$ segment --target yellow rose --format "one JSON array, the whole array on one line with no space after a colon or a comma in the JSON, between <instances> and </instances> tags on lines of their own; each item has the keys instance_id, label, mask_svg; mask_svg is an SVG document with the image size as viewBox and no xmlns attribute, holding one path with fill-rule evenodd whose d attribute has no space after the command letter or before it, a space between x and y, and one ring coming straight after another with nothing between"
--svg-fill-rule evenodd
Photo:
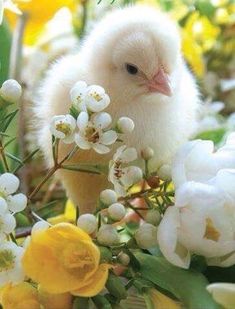
<instances>
[{"instance_id":1,"label":"yellow rose","mask_svg":"<svg viewBox=\"0 0 235 309\"><path fill-rule=\"evenodd\" d=\"M41 287L38 288L38 293L39 301L43 308L44 309L72 309L72 295L69 293L55 294L51 294L41 289Z\"/></svg>"},{"instance_id":2,"label":"yellow rose","mask_svg":"<svg viewBox=\"0 0 235 309\"><path fill-rule=\"evenodd\" d=\"M106 282L108 275L108 270L110 266L106 264L99 264L100 260L100 252L93 242L89 235L77 227L69 223L61 223L45 230L36 230L32 235L31 240L25 252L22 262L26 275L36 282L40 284L43 289L50 293L61 293L70 292L74 295L89 297L96 295L102 290Z\"/></svg>"},{"instance_id":3,"label":"yellow rose","mask_svg":"<svg viewBox=\"0 0 235 309\"><path fill-rule=\"evenodd\" d=\"M39 302L37 289L35 288L31 285L28 283L24 282L14 286L10 285L8 285L2 289L1 294L1 303L4 309L41 309L40 304Z\"/></svg>"}]
</instances>

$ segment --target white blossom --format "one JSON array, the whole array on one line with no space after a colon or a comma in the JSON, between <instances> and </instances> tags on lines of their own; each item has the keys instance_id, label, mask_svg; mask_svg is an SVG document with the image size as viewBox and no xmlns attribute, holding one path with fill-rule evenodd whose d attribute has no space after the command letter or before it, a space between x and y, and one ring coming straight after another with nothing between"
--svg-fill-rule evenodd
<instances>
[{"instance_id":1,"label":"white blossom","mask_svg":"<svg viewBox=\"0 0 235 309\"><path fill-rule=\"evenodd\" d=\"M231 196L228 197L225 187L223 191L217 186L194 182L186 182L176 191L175 206L168 207L158 228L158 240L160 248L163 254L171 263L184 268L189 268L191 255L192 253L206 257L208 265L217 265L226 267L235 263L235 200L232 200ZM235 173L233 176L233 184L235 180Z\"/></svg>"},{"instance_id":2,"label":"white blossom","mask_svg":"<svg viewBox=\"0 0 235 309\"><path fill-rule=\"evenodd\" d=\"M0 96L6 101L11 103L15 103L18 101L22 94L22 90L21 86L16 80L10 79L3 83L1 88L0 89Z\"/></svg>"},{"instance_id":3,"label":"white blossom","mask_svg":"<svg viewBox=\"0 0 235 309\"><path fill-rule=\"evenodd\" d=\"M92 214L84 214L80 216L77 221L77 226L86 232L86 233L91 234L96 231L97 227L97 222L96 217Z\"/></svg>"},{"instance_id":4,"label":"white blossom","mask_svg":"<svg viewBox=\"0 0 235 309\"><path fill-rule=\"evenodd\" d=\"M111 205L108 208L108 213L111 219L116 220L114 221L119 221L123 219L125 217L126 211L125 207L120 203L115 203Z\"/></svg>"},{"instance_id":5,"label":"white blossom","mask_svg":"<svg viewBox=\"0 0 235 309\"><path fill-rule=\"evenodd\" d=\"M111 124L112 120L111 116L107 113L102 112L95 114L90 120L87 112L81 112L77 119L77 124L79 131L75 136L75 141L78 146L82 149L86 150L90 149L94 149L97 153L102 154L108 153L111 149L107 145L112 145L117 139L117 133L112 130L107 130L107 128Z\"/></svg>"},{"instance_id":6,"label":"white blossom","mask_svg":"<svg viewBox=\"0 0 235 309\"><path fill-rule=\"evenodd\" d=\"M84 99L88 110L92 112L100 112L104 110L110 103L110 100L109 96L105 93L105 91L102 87L95 85L91 85L93 86L89 86L87 89L86 95Z\"/></svg>"},{"instance_id":7,"label":"white blossom","mask_svg":"<svg viewBox=\"0 0 235 309\"><path fill-rule=\"evenodd\" d=\"M214 145L212 141L200 140L191 141L183 145L178 152L175 157L173 161L172 170L172 177L175 187L177 188L184 183L188 181L196 181L204 183L212 182L219 170L229 168L235 168L235 134L230 134L227 138L225 145L220 148L216 151L214 149Z\"/></svg>"},{"instance_id":8,"label":"white blossom","mask_svg":"<svg viewBox=\"0 0 235 309\"><path fill-rule=\"evenodd\" d=\"M133 120L128 117L123 117L119 118L117 123L117 127L120 132L121 133L126 134L131 133L134 129L135 126Z\"/></svg>"},{"instance_id":9,"label":"white blossom","mask_svg":"<svg viewBox=\"0 0 235 309\"><path fill-rule=\"evenodd\" d=\"M0 176L0 196L6 201L8 206L8 210L9 210L14 213L17 212L24 210L27 204L27 199L25 195L21 193L16 194L12 195L18 190L19 186L19 179L14 175L10 173L5 173Z\"/></svg>"},{"instance_id":10,"label":"white blossom","mask_svg":"<svg viewBox=\"0 0 235 309\"><path fill-rule=\"evenodd\" d=\"M117 202L117 196L116 192L110 189L107 189L103 190L100 194L100 200L106 205L110 205Z\"/></svg>"},{"instance_id":11,"label":"white blossom","mask_svg":"<svg viewBox=\"0 0 235 309\"><path fill-rule=\"evenodd\" d=\"M234 309L235 307L235 284L229 283L213 283L207 286L207 290L212 294L212 296L216 302L223 306L223 308L228 309Z\"/></svg>"},{"instance_id":12,"label":"white blossom","mask_svg":"<svg viewBox=\"0 0 235 309\"><path fill-rule=\"evenodd\" d=\"M75 107L76 107L81 111L87 111L86 105L84 99L87 92L88 85L83 81L78 81L72 88L70 91L70 94L71 100Z\"/></svg>"},{"instance_id":13,"label":"white blossom","mask_svg":"<svg viewBox=\"0 0 235 309\"><path fill-rule=\"evenodd\" d=\"M117 231L112 225L106 224L101 226L97 234L97 239L100 244L108 246L117 244L118 242L119 244L119 235Z\"/></svg>"},{"instance_id":14,"label":"white blossom","mask_svg":"<svg viewBox=\"0 0 235 309\"><path fill-rule=\"evenodd\" d=\"M116 192L118 196L126 196L128 188L142 179L143 175L142 171L139 167L135 166L124 166L127 164L137 159L137 153L135 148L128 148L124 145L119 147L113 157L113 160L110 161L109 172L109 181L113 183Z\"/></svg>"},{"instance_id":15,"label":"white blossom","mask_svg":"<svg viewBox=\"0 0 235 309\"><path fill-rule=\"evenodd\" d=\"M13 215L9 213L8 208L8 206L5 200L1 196L0 199L0 239L1 241L6 238L6 235L8 235L13 232L16 226L16 221Z\"/></svg>"},{"instance_id":16,"label":"white blossom","mask_svg":"<svg viewBox=\"0 0 235 309\"><path fill-rule=\"evenodd\" d=\"M135 233L135 238L137 243L140 248L145 249L149 249L155 247L157 244L157 229L154 225L147 223L143 223L138 229Z\"/></svg>"},{"instance_id":17,"label":"white blossom","mask_svg":"<svg viewBox=\"0 0 235 309\"><path fill-rule=\"evenodd\" d=\"M76 125L76 121L71 115L67 114L68 115L58 115L53 117L51 121L50 130L51 132L56 138L61 139L62 139L64 143L69 144L74 142L74 137Z\"/></svg>"},{"instance_id":18,"label":"white blossom","mask_svg":"<svg viewBox=\"0 0 235 309\"><path fill-rule=\"evenodd\" d=\"M24 252L23 248L16 245L15 243L11 242L2 242L0 246L0 286L4 286L4 285L9 283L16 284L22 282L24 279L24 274L23 269L21 264L21 260Z\"/></svg>"}]
</instances>

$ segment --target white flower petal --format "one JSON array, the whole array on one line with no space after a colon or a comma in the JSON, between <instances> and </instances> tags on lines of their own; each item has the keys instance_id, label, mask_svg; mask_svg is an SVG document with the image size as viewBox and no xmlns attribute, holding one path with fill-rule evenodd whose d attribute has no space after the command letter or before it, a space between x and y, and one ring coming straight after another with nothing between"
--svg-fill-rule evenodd
<instances>
[{"instance_id":1,"label":"white flower petal","mask_svg":"<svg viewBox=\"0 0 235 309\"><path fill-rule=\"evenodd\" d=\"M10 211L15 212L20 212L26 208L27 204L27 198L24 194L20 193L12 196L9 196L7 199L8 206Z\"/></svg>"},{"instance_id":2,"label":"white flower petal","mask_svg":"<svg viewBox=\"0 0 235 309\"><path fill-rule=\"evenodd\" d=\"M75 134L72 134L68 136L63 139L63 143L68 144L69 144L73 143L75 138Z\"/></svg>"},{"instance_id":3,"label":"white flower petal","mask_svg":"<svg viewBox=\"0 0 235 309\"><path fill-rule=\"evenodd\" d=\"M75 138L74 140L77 145L82 149L86 150L91 149L91 143L90 143L84 139L83 135L82 137L79 133L77 134L75 134Z\"/></svg>"},{"instance_id":4,"label":"white flower petal","mask_svg":"<svg viewBox=\"0 0 235 309\"><path fill-rule=\"evenodd\" d=\"M158 228L157 238L159 243L160 249L167 260L171 263L177 266L184 268L189 268L190 262L190 254L187 249L182 246L178 243L177 230L180 226L180 220L179 211L176 207L172 206L167 209L161 222ZM177 247L178 244L178 249Z\"/></svg>"},{"instance_id":5,"label":"white flower petal","mask_svg":"<svg viewBox=\"0 0 235 309\"><path fill-rule=\"evenodd\" d=\"M19 186L19 179L14 175L10 173L5 173L0 176L0 191L2 191L7 194L12 194L16 192Z\"/></svg>"},{"instance_id":6,"label":"white flower petal","mask_svg":"<svg viewBox=\"0 0 235 309\"><path fill-rule=\"evenodd\" d=\"M116 141L118 137L117 133L115 132L117 131L110 130L106 132L102 134L102 135L99 140L99 143L106 145L110 145L116 142Z\"/></svg>"},{"instance_id":7,"label":"white flower petal","mask_svg":"<svg viewBox=\"0 0 235 309\"><path fill-rule=\"evenodd\" d=\"M129 187L138 182L142 179L143 175L142 170L138 167L134 166L130 166L131 167L122 168L123 174L120 178L121 183L126 187Z\"/></svg>"},{"instance_id":8,"label":"white flower petal","mask_svg":"<svg viewBox=\"0 0 235 309\"><path fill-rule=\"evenodd\" d=\"M235 307L235 284L229 283L214 283L207 286L207 290L211 293L216 302L223 306L223 308L230 309L234 309Z\"/></svg>"},{"instance_id":9,"label":"white flower petal","mask_svg":"<svg viewBox=\"0 0 235 309\"><path fill-rule=\"evenodd\" d=\"M135 148L126 148L126 150L125 148L121 154L120 153L119 159L123 161L123 163L128 163L133 161L137 159L137 152Z\"/></svg>"},{"instance_id":10,"label":"white flower petal","mask_svg":"<svg viewBox=\"0 0 235 309\"><path fill-rule=\"evenodd\" d=\"M110 150L107 146L97 143L95 144L93 144L92 147L97 153L102 154L106 154L106 153L110 152Z\"/></svg>"},{"instance_id":11,"label":"white flower petal","mask_svg":"<svg viewBox=\"0 0 235 309\"><path fill-rule=\"evenodd\" d=\"M9 214L6 214L4 217L4 232L7 234L9 234L13 232L16 226L16 221L13 215Z\"/></svg>"},{"instance_id":12,"label":"white flower petal","mask_svg":"<svg viewBox=\"0 0 235 309\"><path fill-rule=\"evenodd\" d=\"M77 120L77 125L79 129L79 130L84 131L88 124L89 118L89 116L87 112L81 112L78 117Z\"/></svg>"},{"instance_id":13,"label":"white flower petal","mask_svg":"<svg viewBox=\"0 0 235 309\"><path fill-rule=\"evenodd\" d=\"M0 215L4 214L8 209L8 206L6 200L1 197L0 198Z\"/></svg>"},{"instance_id":14,"label":"white flower petal","mask_svg":"<svg viewBox=\"0 0 235 309\"><path fill-rule=\"evenodd\" d=\"M94 122L95 127L98 127L102 129L106 128L111 124L112 120L111 116L110 115L110 114L103 112L96 114L93 119L93 124Z\"/></svg>"},{"instance_id":15,"label":"white flower petal","mask_svg":"<svg viewBox=\"0 0 235 309\"><path fill-rule=\"evenodd\" d=\"M76 105L76 106L81 103L87 90L87 84L83 81L79 81L74 85L70 91L70 95L72 103Z\"/></svg>"}]
</instances>

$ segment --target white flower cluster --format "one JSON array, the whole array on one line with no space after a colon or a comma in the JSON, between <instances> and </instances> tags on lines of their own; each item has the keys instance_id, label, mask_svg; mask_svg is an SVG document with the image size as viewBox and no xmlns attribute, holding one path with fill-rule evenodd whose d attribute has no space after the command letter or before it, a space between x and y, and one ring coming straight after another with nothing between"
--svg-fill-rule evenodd
<instances>
[{"instance_id":1,"label":"white flower cluster","mask_svg":"<svg viewBox=\"0 0 235 309\"><path fill-rule=\"evenodd\" d=\"M161 222L158 229L158 240L162 253L171 263L184 268L189 268L192 253L206 257L208 265L215 265L225 267L235 264L235 132L227 137L226 144L215 152L213 142L209 141L197 140L186 143L179 151L173 163L172 176L176 190L175 195L175 205L167 209Z\"/></svg>"},{"instance_id":2,"label":"white flower cluster","mask_svg":"<svg viewBox=\"0 0 235 309\"><path fill-rule=\"evenodd\" d=\"M108 208L107 207L108 214L111 219L115 221L119 221L121 220L125 217L126 213L125 207L120 203L118 201L118 197L115 191L108 189L104 190L103 190L100 195L100 199Z\"/></svg>"},{"instance_id":3,"label":"white flower cluster","mask_svg":"<svg viewBox=\"0 0 235 309\"><path fill-rule=\"evenodd\" d=\"M134 124L132 120L126 117L120 118L117 122L116 129L110 129L112 122L111 115L103 111L110 103L110 99L102 87L94 85L88 86L84 81L78 81L73 87L70 92L70 96L72 104L72 108L76 110L78 114L77 119L70 115L59 115L52 118L50 129L52 134L57 138L63 140L63 142L69 144L75 142L78 146L80 148L84 150L94 149L97 153L102 154L108 153L110 150L109 146L115 143L118 138L118 133L130 133L134 128Z\"/></svg>"},{"instance_id":4,"label":"white flower cluster","mask_svg":"<svg viewBox=\"0 0 235 309\"><path fill-rule=\"evenodd\" d=\"M21 193L14 194L18 190L19 184L19 179L14 175L10 173L5 173L0 176L0 238L1 242L0 247L0 286L1 286L7 283L19 283L24 279L24 275L21 264L21 258L23 254L24 249L18 246L14 243L12 241L8 241L9 236L14 230L16 226L16 221L14 217L14 214L23 210L24 210L27 204L27 199L25 195Z\"/></svg>"}]
</instances>

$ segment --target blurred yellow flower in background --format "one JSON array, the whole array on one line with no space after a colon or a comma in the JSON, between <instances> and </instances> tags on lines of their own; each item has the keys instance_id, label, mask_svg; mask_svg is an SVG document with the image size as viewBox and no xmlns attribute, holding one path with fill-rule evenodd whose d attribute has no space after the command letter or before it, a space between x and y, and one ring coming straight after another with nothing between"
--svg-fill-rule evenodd
<instances>
[{"instance_id":1,"label":"blurred yellow flower in background","mask_svg":"<svg viewBox=\"0 0 235 309\"><path fill-rule=\"evenodd\" d=\"M70 292L74 295L89 297L96 295L103 289L107 279L110 265L106 264L99 264L100 260L100 252L98 248L92 241L89 235L76 226L68 223L60 223L50 228L42 230L37 230L32 234L31 239L23 257L23 267L27 276L39 284L42 289L50 293L61 293Z\"/></svg>"},{"instance_id":2,"label":"blurred yellow flower in background","mask_svg":"<svg viewBox=\"0 0 235 309\"><path fill-rule=\"evenodd\" d=\"M65 207L64 213L47 219L48 222L53 225L64 222L75 223L76 221L76 208L73 203L69 200L67 200Z\"/></svg>"},{"instance_id":3,"label":"blurred yellow flower in background","mask_svg":"<svg viewBox=\"0 0 235 309\"><path fill-rule=\"evenodd\" d=\"M45 0L32 0L28 2L23 2L19 0L14 0L20 10L27 15L27 22L24 37L24 43L30 45L34 44L35 41L42 31L44 29L45 23L51 19L57 11L63 7L67 7L71 10L75 8L77 0L55 0L51 1ZM7 14L7 15L11 25L14 27L16 23L17 17L10 13Z\"/></svg>"},{"instance_id":4,"label":"blurred yellow flower in background","mask_svg":"<svg viewBox=\"0 0 235 309\"><path fill-rule=\"evenodd\" d=\"M200 77L204 74L205 68L203 60L203 54L211 49L216 42L217 37L220 33L220 29L216 26L211 23L209 19L205 16L200 16L200 13L198 11L194 11L187 20L185 25L182 30L182 49L185 57L191 66L194 72Z\"/></svg>"},{"instance_id":5,"label":"blurred yellow flower in background","mask_svg":"<svg viewBox=\"0 0 235 309\"><path fill-rule=\"evenodd\" d=\"M179 302L177 302L171 299L165 295L158 291L154 289L151 289L150 292L151 301L152 301L154 308L159 309L180 309L182 308Z\"/></svg>"}]
</instances>

